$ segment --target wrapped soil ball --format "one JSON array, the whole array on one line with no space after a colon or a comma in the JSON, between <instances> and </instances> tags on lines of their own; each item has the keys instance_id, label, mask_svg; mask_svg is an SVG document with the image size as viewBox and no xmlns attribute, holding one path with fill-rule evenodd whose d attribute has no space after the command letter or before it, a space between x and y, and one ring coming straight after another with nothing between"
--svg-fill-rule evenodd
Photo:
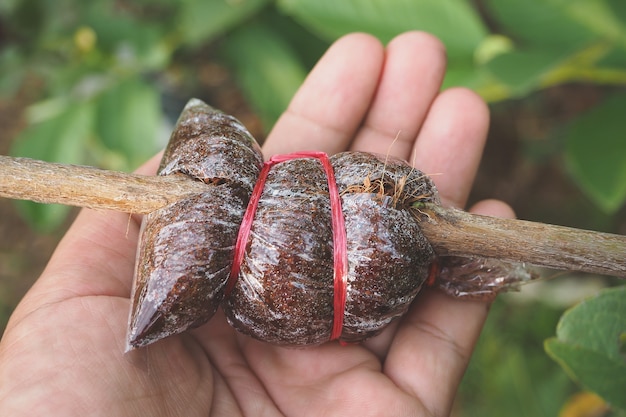
<instances>
[{"instance_id":1,"label":"wrapped soil ball","mask_svg":"<svg viewBox=\"0 0 626 417\"><path fill-rule=\"evenodd\" d=\"M333 236L327 179L320 162L314 159L294 159L274 166L268 175L254 217L236 281L232 290L225 301L224 309L230 322L237 330L261 340L278 344L302 345L315 344L329 340L333 317Z\"/></svg>"},{"instance_id":2,"label":"wrapped soil ball","mask_svg":"<svg viewBox=\"0 0 626 417\"><path fill-rule=\"evenodd\" d=\"M297 346L316 344L336 339L348 342L357 342L377 334L394 319L404 314L428 275L428 270L435 257L434 252L422 234L409 208L413 201L437 201L435 186L423 173L398 160L391 160L364 153L342 153L331 158L332 168L326 171L321 162L311 159L294 159L274 165L267 175L246 240L239 270L224 306L229 322L242 333L270 343ZM341 206L342 231L332 221L332 185L341 198L336 204ZM338 268L337 257L345 259L345 269ZM337 239L338 232L344 234L344 239Z\"/></svg>"},{"instance_id":3,"label":"wrapped soil ball","mask_svg":"<svg viewBox=\"0 0 626 417\"><path fill-rule=\"evenodd\" d=\"M193 99L186 106L178 121L163 155L158 174L163 175L170 175L176 173L182 173L194 179L209 183L231 182L236 183L248 192L252 191L263 163L263 159L260 147L244 126L235 118L214 109L199 100Z\"/></svg>"},{"instance_id":4,"label":"wrapped soil ball","mask_svg":"<svg viewBox=\"0 0 626 417\"><path fill-rule=\"evenodd\" d=\"M206 191L162 208L145 216L142 225L128 333L128 348L138 347L202 324L209 320L221 303L230 323L240 332L270 343L295 346L315 345L331 340L358 342L378 333L393 320L405 313L427 277L429 268L436 255L422 234L411 207L416 202L437 202L437 193L430 179L404 162L367 153L342 153L329 158L326 154L313 152L276 156L264 164L258 145L236 119L216 111L199 101L191 101L182 113L161 162L158 175L183 175L206 184Z\"/></svg>"},{"instance_id":5,"label":"wrapped soil ball","mask_svg":"<svg viewBox=\"0 0 626 417\"><path fill-rule=\"evenodd\" d=\"M420 171L397 159L366 153L344 152L331 157L338 187L342 197L342 209L345 219L349 271L347 279L347 291L341 340L348 342L358 342L377 334L392 321L405 313L428 276L430 266L435 258L435 253L421 231L410 207L415 201L428 202L438 202L437 190L431 180Z\"/></svg>"},{"instance_id":6,"label":"wrapped soil ball","mask_svg":"<svg viewBox=\"0 0 626 417\"><path fill-rule=\"evenodd\" d=\"M232 262L234 244L241 219L246 207L249 195L240 187L235 187L230 184L208 187L207 192L178 202L145 216L138 259L128 342L132 347L137 347L206 323L215 312L223 296L224 286L228 278Z\"/></svg>"},{"instance_id":7,"label":"wrapped soil ball","mask_svg":"<svg viewBox=\"0 0 626 417\"><path fill-rule=\"evenodd\" d=\"M158 175L185 175L206 184L206 192L177 202L144 216L135 274L127 340L129 350L205 323L213 315L222 299L232 264L233 252L239 227L253 187L263 162L259 146L241 124L235 118L214 110L199 100L191 100L183 111L164 154Z\"/></svg>"}]
</instances>

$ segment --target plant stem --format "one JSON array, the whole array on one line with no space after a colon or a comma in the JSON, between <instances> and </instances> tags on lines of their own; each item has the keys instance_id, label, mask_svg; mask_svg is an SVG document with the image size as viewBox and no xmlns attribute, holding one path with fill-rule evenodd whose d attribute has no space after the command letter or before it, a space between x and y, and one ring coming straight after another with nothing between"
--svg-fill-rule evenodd
<instances>
[{"instance_id":1,"label":"plant stem","mask_svg":"<svg viewBox=\"0 0 626 417\"><path fill-rule=\"evenodd\" d=\"M443 207L430 203L420 205L419 211L422 215L420 225L423 232L439 255L474 256L500 259L506 261L531 263L530 264L565 270L574 270L622 277L626 279L626 236L584 230L529 221L498 218L472 214L456 209Z\"/></svg>"},{"instance_id":2,"label":"plant stem","mask_svg":"<svg viewBox=\"0 0 626 417\"><path fill-rule=\"evenodd\" d=\"M425 235L439 255L475 256L519 262L560 269L612 275L626 278L626 236L596 232L518 220L496 218L471 214L458 210L430 204L419 205L420 225ZM163 176L146 176L108 171L90 167L49 163L30 159L0 156L0 197L29 200L45 203L55 203L144 214L206 190L206 185L181 175Z\"/></svg>"},{"instance_id":3,"label":"plant stem","mask_svg":"<svg viewBox=\"0 0 626 417\"><path fill-rule=\"evenodd\" d=\"M181 175L157 177L123 173L82 166L58 164L23 158L16 158L0 155L0 197L35 201L41 203L54 203L99 209L107 209L132 213L145 214L189 196L204 191L206 186Z\"/></svg>"}]
</instances>

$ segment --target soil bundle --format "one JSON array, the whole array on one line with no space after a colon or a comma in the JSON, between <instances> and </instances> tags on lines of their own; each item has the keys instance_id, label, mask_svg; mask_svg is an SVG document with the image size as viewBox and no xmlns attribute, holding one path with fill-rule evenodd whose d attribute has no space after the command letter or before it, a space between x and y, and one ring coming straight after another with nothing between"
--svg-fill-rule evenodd
<instances>
[{"instance_id":1,"label":"soil bundle","mask_svg":"<svg viewBox=\"0 0 626 417\"><path fill-rule=\"evenodd\" d=\"M244 334L276 344L302 346L330 341L357 342L379 333L390 322L403 315L422 287L431 284L455 297L488 299L533 278L523 263L554 268L626 277L626 237L526 221L476 215L441 206L434 183L423 173L400 160L368 153L346 152L331 156L316 151L274 156L264 163L260 147L240 122L194 99L185 107L168 144L156 177L0 156L0 196L144 214L138 250L127 339L129 350L206 323L221 306L232 326Z\"/></svg>"},{"instance_id":2,"label":"soil bundle","mask_svg":"<svg viewBox=\"0 0 626 417\"><path fill-rule=\"evenodd\" d=\"M404 313L427 278L435 253L421 231L411 208L414 202L438 202L436 187L427 176L402 161L366 153L342 153L329 157L321 153L313 152L274 157L263 165L259 147L238 121L196 101L184 110L162 160L158 175L186 175L206 184L206 192L178 201L145 216L140 240L128 344L134 348L205 323L221 304L231 325L243 333L271 343L291 345L310 345L337 339L346 342L356 342L379 333L387 324Z\"/></svg>"}]
</instances>

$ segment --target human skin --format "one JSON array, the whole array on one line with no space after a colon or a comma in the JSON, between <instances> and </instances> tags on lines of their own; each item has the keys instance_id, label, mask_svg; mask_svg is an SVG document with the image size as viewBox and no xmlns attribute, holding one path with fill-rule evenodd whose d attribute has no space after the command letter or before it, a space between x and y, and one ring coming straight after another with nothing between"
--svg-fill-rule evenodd
<instances>
[{"instance_id":1,"label":"human skin","mask_svg":"<svg viewBox=\"0 0 626 417\"><path fill-rule=\"evenodd\" d=\"M44 272L16 308L0 343L0 415L5 416L238 416L447 416L488 311L489 303L454 299L429 288L419 294L406 316L389 326L382 334L359 345L341 346L337 341L305 349L282 348L254 340L234 332L220 311L208 324L124 355L130 295L140 220L139 216L83 209L59 245ZM311 148L332 154L344 150L379 152L405 159L433 177L445 205L464 207L482 153L488 126L488 109L481 99L469 90L458 88L439 91L446 64L444 47L436 38L422 32L407 32L394 39L385 47L368 34L350 34L337 41L318 63L271 132L263 148L265 157ZM472 212L512 218L511 208L492 199L474 205ZM159 155L137 170L144 174L155 174Z\"/></svg>"}]
</instances>

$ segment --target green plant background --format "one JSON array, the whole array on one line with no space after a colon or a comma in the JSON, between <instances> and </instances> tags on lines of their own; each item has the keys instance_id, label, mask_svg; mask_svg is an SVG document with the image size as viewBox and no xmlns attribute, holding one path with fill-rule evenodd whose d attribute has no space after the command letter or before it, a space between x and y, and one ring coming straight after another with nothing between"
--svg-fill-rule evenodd
<instances>
[{"instance_id":1,"label":"green plant background","mask_svg":"<svg viewBox=\"0 0 626 417\"><path fill-rule=\"evenodd\" d=\"M447 46L449 65L444 87L460 85L474 89L490 103L493 119L489 143L472 198L499 197L510 203L523 218L624 234L626 228L626 3L622 0L214 0L93 0L3 0L0 4L0 119L5 133L0 138L0 151L51 161L95 165L109 169L131 170L164 146L175 118L187 99L195 95L240 118L262 140L318 58L336 37L354 31L370 32L385 42L405 30L420 29L436 34ZM550 416L568 412L567 399L581 389L543 350L543 340L553 336L561 313L580 299L616 282L607 278L564 276L497 300L459 393L455 415ZM21 202L15 208L0 207L0 229L7 238L0 247L0 317L3 323L30 281L23 279L17 284L8 278L40 270L33 258L44 262L51 247L67 225L70 208ZM11 234L30 235L29 244L12 238ZM21 221L27 222L36 233L18 228ZM10 224L8 219L17 212L22 218ZM549 298L538 294L562 294Z\"/></svg>"}]
</instances>

